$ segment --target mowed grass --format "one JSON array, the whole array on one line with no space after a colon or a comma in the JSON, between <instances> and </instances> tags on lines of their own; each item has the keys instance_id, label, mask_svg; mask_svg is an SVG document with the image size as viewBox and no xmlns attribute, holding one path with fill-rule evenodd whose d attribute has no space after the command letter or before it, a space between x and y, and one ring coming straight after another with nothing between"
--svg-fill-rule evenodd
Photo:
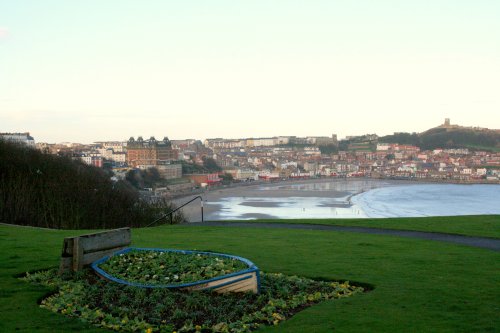
<instances>
[{"instance_id":1,"label":"mowed grass","mask_svg":"<svg viewBox=\"0 0 500 333\"><path fill-rule=\"evenodd\" d=\"M500 215L475 215L471 216L454 216L422 217L400 218L375 218L353 219L261 219L245 221L246 222L260 222L308 224L333 225L342 226L354 226L391 229L446 233L473 236L496 238L500 238Z\"/></svg>"},{"instance_id":2,"label":"mowed grass","mask_svg":"<svg viewBox=\"0 0 500 333\"><path fill-rule=\"evenodd\" d=\"M471 247L388 236L348 233L277 229L165 226L148 229L133 229L133 246L206 250L235 254L248 258L265 271L327 279L358 281L374 285L374 290L354 297L324 302L303 311L276 327L263 328L260 332L492 332L500 331L500 253ZM20 281L14 275L24 272L58 265L62 242L65 236L82 234L86 231L59 231L17 227L0 226L0 332L69 332L73 331L100 332L105 331L39 308L36 301L50 290Z\"/></svg>"}]
</instances>

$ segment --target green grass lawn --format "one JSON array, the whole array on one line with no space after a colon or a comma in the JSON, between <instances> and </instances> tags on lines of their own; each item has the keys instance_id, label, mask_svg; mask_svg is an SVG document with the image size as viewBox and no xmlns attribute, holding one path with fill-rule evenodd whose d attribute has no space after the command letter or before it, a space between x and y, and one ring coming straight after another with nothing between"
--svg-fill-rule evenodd
<instances>
[{"instance_id":1,"label":"green grass lawn","mask_svg":"<svg viewBox=\"0 0 500 333\"><path fill-rule=\"evenodd\" d=\"M245 221L258 223L260 222L313 224L346 226L355 226L404 230L448 233L472 236L480 236L485 237L500 238L500 215L475 215L473 216L456 216L404 218L375 218L353 219L264 219Z\"/></svg>"},{"instance_id":2,"label":"green grass lawn","mask_svg":"<svg viewBox=\"0 0 500 333\"><path fill-rule=\"evenodd\" d=\"M133 246L206 250L235 254L250 259L264 271L330 279L343 279L373 284L376 288L370 292L344 299L328 301L306 309L277 327L268 327L259 332L494 332L500 330L500 253L487 250L436 242L367 234L278 229L164 226L150 229L133 229ZM63 240L65 236L83 234L87 231L58 231L6 226L0 225L0 332L69 332L74 331L101 332L105 331L39 308L36 302L50 290L45 288L28 284L14 277L20 273L58 265Z\"/></svg>"}]
</instances>

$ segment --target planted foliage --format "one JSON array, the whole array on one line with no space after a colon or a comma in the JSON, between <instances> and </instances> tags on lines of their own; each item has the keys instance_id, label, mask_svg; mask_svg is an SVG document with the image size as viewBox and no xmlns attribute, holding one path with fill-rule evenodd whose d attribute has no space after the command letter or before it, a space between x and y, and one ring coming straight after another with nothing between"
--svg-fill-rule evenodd
<instances>
[{"instance_id":1,"label":"planted foliage","mask_svg":"<svg viewBox=\"0 0 500 333\"><path fill-rule=\"evenodd\" d=\"M352 286L348 283L317 281L301 277L261 273L261 294L237 293L221 294L205 291L188 292L165 289L146 289L112 283L97 278L89 271L64 278L59 277L54 270L27 275L25 280L57 288L57 293L42 301L41 307L68 316L76 317L101 327L115 330L137 332L250 332L264 325L277 325L304 308L322 301L345 297L361 292L363 288Z\"/></svg>"},{"instance_id":2,"label":"planted foliage","mask_svg":"<svg viewBox=\"0 0 500 333\"><path fill-rule=\"evenodd\" d=\"M134 250L129 252L116 255L99 265L100 268L112 276L125 281L156 285L176 285L210 279L240 271L248 268L246 264L239 260L229 257L225 257L203 254L176 252Z\"/></svg>"}]
</instances>

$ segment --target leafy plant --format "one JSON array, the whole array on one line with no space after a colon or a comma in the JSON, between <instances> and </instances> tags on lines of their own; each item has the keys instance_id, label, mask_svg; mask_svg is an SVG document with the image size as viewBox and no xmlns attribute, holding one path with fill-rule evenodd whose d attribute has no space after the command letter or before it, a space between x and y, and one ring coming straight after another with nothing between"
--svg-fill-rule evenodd
<instances>
[{"instance_id":1,"label":"leafy plant","mask_svg":"<svg viewBox=\"0 0 500 333\"><path fill-rule=\"evenodd\" d=\"M175 252L168 252L149 250L134 250L129 252L113 256L98 266L112 276L131 282L158 285L173 285L211 279L220 276L233 273L248 268L246 264L239 260L231 258L202 254L195 254Z\"/></svg>"},{"instance_id":2,"label":"leafy plant","mask_svg":"<svg viewBox=\"0 0 500 333\"><path fill-rule=\"evenodd\" d=\"M304 308L322 301L351 296L362 291L360 287L351 286L348 282L341 283L335 282L317 281L305 278L280 274L261 274L261 294L243 293L220 294L204 291L189 292L168 290L164 288L146 289L129 286L125 287L99 279L89 271L85 273L64 278L58 277L55 270L27 275L23 280L58 288L58 292L42 301L41 307L67 316L76 317L101 327L115 330L133 332L250 332L264 325L277 325Z\"/></svg>"}]
</instances>

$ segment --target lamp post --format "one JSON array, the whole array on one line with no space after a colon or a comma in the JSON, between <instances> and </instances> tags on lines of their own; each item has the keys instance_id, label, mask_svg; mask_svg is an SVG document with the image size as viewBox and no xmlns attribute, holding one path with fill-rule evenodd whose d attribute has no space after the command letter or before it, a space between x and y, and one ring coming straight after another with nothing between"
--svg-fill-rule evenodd
<instances>
[{"instance_id":1,"label":"lamp post","mask_svg":"<svg viewBox=\"0 0 500 333\"><path fill-rule=\"evenodd\" d=\"M201 218L203 224L204 221L204 203L202 198L200 195L201 205Z\"/></svg>"}]
</instances>

